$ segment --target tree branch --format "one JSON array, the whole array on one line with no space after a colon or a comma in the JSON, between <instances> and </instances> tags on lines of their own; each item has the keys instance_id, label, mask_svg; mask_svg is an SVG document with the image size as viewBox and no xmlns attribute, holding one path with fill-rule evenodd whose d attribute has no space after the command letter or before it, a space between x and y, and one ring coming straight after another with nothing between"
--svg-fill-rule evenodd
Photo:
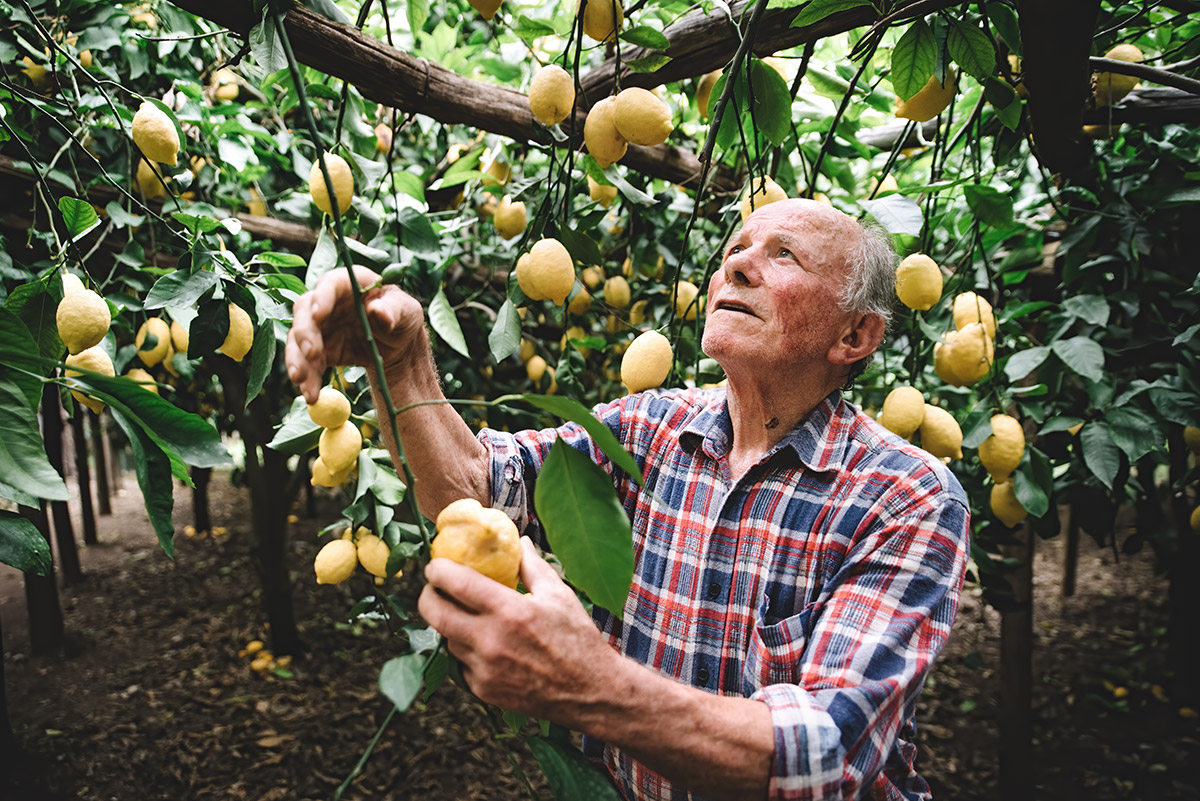
<instances>
[{"instance_id":1,"label":"tree branch","mask_svg":"<svg viewBox=\"0 0 1200 801\"><path fill-rule=\"evenodd\" d=\"M1185 77L1163 68L1158 68L1139 63L1135 63L1100 57L1089 57L1089 64L1095 70L1128 75L1145 79L1166 86L1173 87L1194 95L1200 95L1200 80Z\"/></svg>"}]
</instances>

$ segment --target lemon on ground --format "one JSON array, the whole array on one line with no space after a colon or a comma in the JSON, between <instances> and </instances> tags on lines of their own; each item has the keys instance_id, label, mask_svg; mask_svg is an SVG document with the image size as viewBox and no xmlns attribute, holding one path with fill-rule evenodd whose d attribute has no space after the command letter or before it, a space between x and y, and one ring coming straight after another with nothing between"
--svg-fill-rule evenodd
<instances>
[{"instance_id":1,"label":"lemon on ground","mask_svg":"<svg viewBox=\"0 0 1200 801\"><path fill-rule=\"evenodd\" d=\"M1007 414L998 414L991 417L992 434L979 445L978 451L981 462L994 481L999 483L1007 480L1020 464L1025 450L1025 438L1020 422Z\"/></svg>"},{"instance_id":2,"label":"lemon on ground","mask_svg":"<svg viewBox=\"0 0 1200 801\"><path fill-rule=\"evenodd\" d=\"M629 284L625 277L619 275L608 278L604 285L604 298L607 305L617 308L627 308L631 299L631 292Z\"/></svg>"},{"instance_id":3,"label":"lemon on ground","mask_svg":"<svg viewBox=\"0 0 1200 801\"><path fill-rule=\"evenodd\" d=\"M59 335L71 354L76 354L99 343L108 331L111 323L111 314L106 301L97 293L91 290L84 289L65 295L58 305L56 313L56 322Z\"/></svg>"},{"instance_id":4,"label":"lemon on ground","mask_svg":"<svg viewBox=\"0 0 1200 801\"><path fill-rule=\"evenodd\" d=\"M710 118L708 109L711 92L722 73L721 69L704 74L700 79L697 85L696 94L696 101L697 109L702 119L706 121Z\"/></svg>"},{"instance_id":5,"label":"lemon on ground","mask_svg":"<svg viewBox=\"0 0 1200 801\"><path fill-rule=\"evenodd\" d=\"M338 584L350 577L358 563L357 551L354 543L343 539L335 539L326 543L318 553L314 561L314 570L318 584Z\"/></svg>"},{"instance_id":6,"label":"lemon on ground","mask_svg":"<svg viewBox=\"0 0 1200 801\"><path fill-rule=\"evenodd\" d=\"M64 375L71 377L80 375L82 369L114 377L115 371L111 358L101 346L95 345L76 354L69 355L65 361L67 368ZM107 405L100 400L91 398L82 392L72 389L71 393L76 401L86 406L98 415Z\"/></svg>"},{"instance_id":7,"label":"lemon on ground","mask_svg":"<svg viewBox=\"0 0 1200 801\"><path fill-rule=\"evenodd\" d=\"M591 294L585 286L580 286L579 291L570 300L568 304L568 310L570 314L577 316L583 316L590 310L592 299Z\"/></svg>"},{"instance_id":8,"label":"lemon on ground","mask_svg":"<svg viewBox=\"0 0 1200 801\"><path fill-rule=\"evenodd\" d=\"M177 162L177 156L180 146L179 136L173 121L159 106L149 102L143 102L134 116L132 123L132 135L135 143L146 159L174 166Z\"/></svg>"},{"instance_id":9,"label":"lemon on ground","mask_svg":"<svg viewBox=\"0 0 1200 801\"><path fill-rule=\"evenodd\" d=\"M386 566L390 554L390 550L386 542L374 534L365 534L358 539L357 546L357 555L359 563L371 574L378 577L387 578ZM398 570L391 576L399 576L402 572Z\"/></svg>"},{"instance_id":10,"label":"lemon on ground","mask_svg":"<svg viewBox=\"0 0 1200 801\"><path fill-rule=\"evenodd\" d=\"M74 273L64 270L61 274L61 281L64 296L87 289L82 280Z\"/></svg>"},{"instance_id":11,"label":"lemon on ground","mask_svg":"<svg viewBox=\"0 0 1200 801\"><path fill-rule=\"evenodd\" d=\"M589 110L584 123L584 138L588 151L598 163L602 169L620 160L626 154L628 143L616 128L614 120L615 97L606 97L599 101ZM597 0L589 0L589 6Z\"/></svg>"},{"instance_id":12,"label":"lemon on ground","mask_svg":"<svg viewBox=\"0 0 1200 801\"><path fill-rule=\"evenodd\" d=\"M600 203L603 208L609 208L617 196L618 190L616 186L601 184L597 182L589 175L587 179L589 190L589 198Z\"/></svg>"},{"instance_id":13,"label":"lemon on ground","mask_svg":"<svg viewBox=\"0 0 1200 801\"><path fill-rule=\"evenodd\" d=\"M974 292L969 291L961 293L955 297L953 305L953 316L955 328L960 330L970 323L982 323L990 337L994 340L996 335L996 323L992 305L985 299Z\"/></svg>"},{"instance_id":14,"label":"lemon on ground","mask_svg":"<svg viewBox=\"0 0 1200 801\"><path fill-rule=\"evenodd\" d=\"M676 315L686 321L696 320L700 304L696 299L700 289L689 281L678 281L676 291Z\"/></svg>"},{"instance_id":15,"label":"lemon on ground","mask_svg":"<svg viewBox=\"0 0 1200 801\"><path fill-rule=\"evenodd\" d=\"M613 111L613 122L618 132L628 141L643 146L655 146L666 141L673 129L670 110L664 102L649 90L639 87L627 87L615 96Z\"/></svg>"},{"instance_id":16,"label":"lemon on ground","mask_svg":"<svg viewBox=\"0 0 1200 801\"><path fill-rule=\"evenodd\" d=\"M511 588L515 588L518 582L521 551L518 532L512 520L501 510L483 507L476 499L464 498L449 504L438 514L436 522L437 533L431 544L430 558L446 558L471 568Z\"/></svg>"},{"instance_id":17,"label":"lemon on ground","mask_svg":"<svg viewBox=\"0 0 1200 801\"><path fill-rule=\"evenodd\" d=\"M521 234L525 229L527 223L526 206L524 202L512 202L510 195L505 195L499 202L493 218L493 222L497 231L503 239L509 240Z\"/></svg>"},{"instance_id":18,"label":"lemon on ground","mask_svg":"<svg viewBox=\"0 0 1200 801\"><path fill-rule=\"evenodd\" d=\"M941 297L943 281L940 269L932 258L924 254L911 254L903 259L897 267L895 282L897 296L904 305L915 310L929 310Z\"/></svg>"},{"instance_id":19,"label":"lemon on ground","mask_svg":"<svg viewBox=\"0 0 1200 801\"><path fill-rule=\"evenodd\" d=\"M341 157L330 152L324 152L325 167L329 173L338 205L339 214L345 214L351 205L354 193L354 178L349 164ZM332 215L332 205L330 201L330 195L321 170L321 159L313 161L309 176L309 190L313 201L322 212Z\"/></svg>"},{"instance_id":20,"label":"lemon on ground","mask_svg":"<svg viewBox=\"0 0 1200 801\"><path fill-rule=\"evenodd\" d=\"M167 193L164 183L155 169L144 159L139 158L135 180L137 189L146 201L152 200L161 197Z\"/></svg>"},{"instance_id":21,"label":"lemon on ground","mask_svg":"<svg viewBox=\"0 0 1200 801\"><path fill-rule=\"evenodd\" d=\"M189 345L189 331L180 322L173 320L170 326L170 336L173 348L177 352L186 355Z\"/></svg>"},{"instance_id":22,"label":"lemon on ground","mask_svg":"<svg viewBox=\"0 0 1200 801\"><path fill-rule=\"evenodd\" d=\"M264 647L264 643L260 640L253 640L248 642L245 648L246 653L252 655L262 651Z\"/></svg>"},{"instance_id":23,"label":"lemon on ground","mask_svg":"<svg viewBox=\"0 0 1200 801\"><path fill-rule=\"evenodd\" d=\"M943 111L951 102L956 91L955 74L953 68L948 68L945 84L941 83L934 74L924 87L906 101L900 101L894 116L921 122L931 120Z\"/></svg>"},{"instance_id":24,"label":"lemon on ground","mask_svg":"<svg viewBox=\"0 0 1200 801\"><path fill-rule=\"evenodd\" d=\"M536 385L540 385L541 380L547 369L547 364L541 356L537 355L532 355L525 363L526 374L530 381Z\"/></svg>"},{"instance_id":25,"label":"lemon on ground","mask_svg":"<svg viewBox=\"0 0 1200 801\"><path fill-rule=\"evenodd\" d=\"M1184 431L1184 441L1188 448L1194 453L1200 455L1200 427L1190 426L1185 426Z\"/></svg>"},{"instance_id":26,"label":"lemon on ground","mask_svg":"<svg viewBox=\"0 0 1200 801\"><path fill-rule=\"evenodd\" d=\"M990 371L994 355L994 345L982 323L969 323L962 330L947 332L944 336L945 344L939 343L934 346L934 362L935 370L941 379L954 386L971 386Z\"/></svg>"},{"instance_id":27,"label":"lemon on ground","mask_svg":"<svg viewBox=\"0 0 1200 801\"><path fill-rule=\"evenodd\" d=\"M346 395L332 386L325 386L320 390L316 403L307 405L308 412L313 422L324 428L341 428L349 419L351 412L351 405Z\"/></svg>"},{"instance_id":28,"label":"lemon on ground","mask_svg":"<svg viewBox=\"0 0 1200 801\"><path fill-rule=\"evenodd\" d=\"M144 389L157 395L160 394L157 385L153 377L144 369L135 367L127 370L125 376L137 383Z\"/></svg>"},{"instance_id":29,"label":"lemon on ground","mask_svg":"<svg viewBox=\"0 0 1200 801\"><path fill-rule=\"evenodd\" d=\"M361 430L354 424L348 421L335 428L324 428L318 440L318 455L330 473L336 476L349 470L356 464L361 450L362 442Z\"/></svg>"},{"instance_id":30,"label":"lemon on ground","mask_svg":"<svg viewBox=\"0 0 1200 801\"><path fill-rule=\"evenodd\" d=\"M545 238L536 243L528 252L519 258L516 267L517 280L522 292L532 300L550 300L558 306L564 302L575 282L575 275L572 257L565 247L557 239Z\"/></svg>"},{"instance_id":31,"label":"lemon on ground","mask_svg":"<svg viewBox=\"0 0 1200 801\"><path fill-rule=\"evenodd\" d=\"M1005 525L1011 528L1015 526L1027 517L1028 513L1018 500L1015 493L1015 485L1011 478L1005 481L994 484L990 494L990 504L993 514Z\"/></svg>"},{"instance_id":32,"label":"lemon on ground","mask_svg":"<svg viewBox=\"0 0 1200 801\"><path fill-rule=\"evenodd\" d=\"M613 39L622 26L623 18L623 7L620 0L584 0L586 4L583 10L583 16L582 29L585 34L596 41L603 42Z\"/></svg>"},{"instance_id":33,"label":"lemon on ground","mask_svg":"<svg viewBox=\"0 0 1200 801\"><path fill-rule=\"evenodd\" d=\"M594 289L602 284L605 280L603 270L597 266L587 266L581 272L581 278L584 284L590 289Z\"/></svg>"},{"instance_id":34,"label":"lemon on ground","mask_svg":"<svg viewBox=\"0 0 1200 801\"><path fill-rule=\"evenodd\" d=\"M885 399L878 420L881 425L901 437L909 438L918 430L924 419L926 404L920 391L911 386L902 386L892 390Z\"/></svg>"},{"instance_id":35,"label":"lemon on ground","mask_svg":"<svg viewBox=\"0 0 1200 801\"><path fill-rule=\"evenodd\" d=\"M469 0L470 5L486 20L491 20L494 16L502 3L502 0Z\"/></svg>"},{"instance_id":36,"label":"lemon on ground","mask_svg":"<svg viewBox=\"0 0 1200 801\"><path fill-rule=\"evenodd\" d=\"M642 333L635 338L623 355L620 368L621 380L631 394L660 386L667 377L673 363L673 353L669 340L659 332L651 330Z\"/></svg>"},{"instance_id":37,"label":"lemon on ground","mask_svg":"<svg viewBox=\"0 0 1200 801\"><path fill-rule=\"evenodd\" d=\"M553 126L566 119L575 103L575 86L571 74L557 64L549 64L539 69L532 79L529 92L529 105L534 116L546 126Z\"/></svg>"},{"instance_id":38,"label":"lemon on ground","mask_svg":"<svg viewBox=\"0 0 1200 801\"><path fill-rule=\"evenodd\" d=\"M171 344L170 328L166 322L158 317L153 317L146 320L138 330L135 340L138 356L147 367L152 367L158 364L164 359Z\"/></svg>"},{"instance_id":39,"label":"lemon on ground","mask_svg":"<svg viewBox=\"0 0 1200 801\"><path fill-rule=\"evenodd\" d=\"M743 222L749 217L752 212L768 204L782 200L787 199L787 194L773 179L768 176L763 175L752 178L750 184L745 191L741 203L741 218Z\"/></svg>"},{"instance_id":40,"label":"lemon on ground","mask_svg":"<svg viewBox=\"0 0 1200 801\"><path fill-rule=\"evenodd\" d=\"M932 404L926 404L923 419L919 429L922 447L928 452L941 459L962 459L961 449L963 434L957 421L948 411Z\"/></svg>"},{"instance_id":41,"label":"lemon on ground","mask_svg":"<svg viewBox=\"0 0 1200 801\"><path fill-rule=\"evenodd\" d=\"M1139 78L1132 76L1109 72L1097 72L1094 94L1097 107L1109 106L1119 101L1139 84ZM1128 43L1118 45L1106 52L1105 58L1132 63L1141 63L1145 59L1140 49Z\"/></svg>"}]
</instances>

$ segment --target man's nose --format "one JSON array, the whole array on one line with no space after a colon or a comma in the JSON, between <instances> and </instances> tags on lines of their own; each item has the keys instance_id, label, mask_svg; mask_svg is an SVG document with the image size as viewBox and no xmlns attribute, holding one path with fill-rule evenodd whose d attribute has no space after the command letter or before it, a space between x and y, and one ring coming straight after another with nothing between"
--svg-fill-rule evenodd
<instances>
[{"instance_id":1,"label":"man's nose","mask_svg":"<svg viewBox=\"0 0 1200 801\"><path fill-rule=\"evenodd\" d=\"M747 248L728 256L722 266L727 282L742 285L751 285L758 279L758 269L754 262L753 249Z\"/></svg>"}]
</instances>

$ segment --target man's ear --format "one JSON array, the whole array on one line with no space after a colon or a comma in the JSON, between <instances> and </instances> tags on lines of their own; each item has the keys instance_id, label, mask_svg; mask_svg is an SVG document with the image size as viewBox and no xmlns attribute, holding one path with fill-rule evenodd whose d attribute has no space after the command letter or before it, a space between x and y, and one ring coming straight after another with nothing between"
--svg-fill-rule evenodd
<instances>
[{"instance_id":1,"label":"man's ear","mask_svg":"<svg viewBox=\"0 0 1200 801\"><path fill-rule=\"evenodd\" d=\"M880 315L873 313L856 313L851 316L844 329L841 337L830 350L829 359L832 364L852 364L874 353L882 342L886 324Z\"/></svg>"}]
</instances>

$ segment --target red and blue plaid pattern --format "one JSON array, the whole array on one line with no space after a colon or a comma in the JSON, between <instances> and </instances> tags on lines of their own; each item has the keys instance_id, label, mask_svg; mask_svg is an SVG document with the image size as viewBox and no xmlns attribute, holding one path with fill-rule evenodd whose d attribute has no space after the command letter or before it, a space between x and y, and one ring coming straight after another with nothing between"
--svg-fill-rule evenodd
<instances>
[{"instance_id":1,"label":"red and blue plaid pattern","mask_svg":"<svg viewBox=\"0 0 1200 801\"><path fill-rule=\"evenodd\" d=\"M490 450L493 505L506 511L524 532L546 546L532 507L534 478L555 439L561 437L609 471L634 529L635 571L622 622L598 606L593 613L599 627L622 653L676 680L716 693L759 699L770 707L775 735L770 799L928 799L928 785L913 769L915 703L933 661L950 632L967 559L969 514L963 489L943 463L885 430L834 392L755 466L733 483L727 461L732 431L723 390L677 390L635 394L593 410L635 457L657 502L610 462L578 425L509 434L485 429L479 437ZM627 799L695 799L703 794L687 792L613 748L585 740L585 751L601 756Z\"/></svg>"}]
</instances>

